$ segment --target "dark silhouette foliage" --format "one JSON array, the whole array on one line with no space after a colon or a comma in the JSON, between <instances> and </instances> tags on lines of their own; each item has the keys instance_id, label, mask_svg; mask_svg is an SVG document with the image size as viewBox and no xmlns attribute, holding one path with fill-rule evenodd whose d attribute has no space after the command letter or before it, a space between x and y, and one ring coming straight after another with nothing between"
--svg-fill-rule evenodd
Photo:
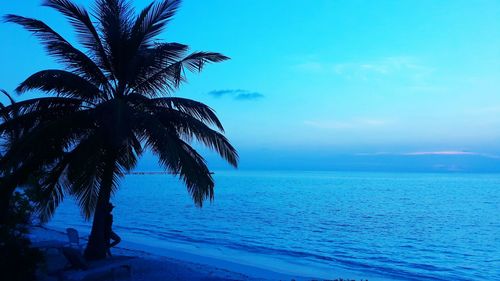
<instances>
[{"instance_id":1,"label":"dark silhouette foliage","mask_svg":"<svg viewBox=\"0 0 500 281\"><path fill-rule=\"evenodd\" d=\"M36 280L36 272L37 264L43 261L43 255L39 250L30 247L31 241L25 236L28 234L31 215L34 210L29 197L25 194L14 192L10 201L9 211L5 219L4 223L0 224L0 270L3 280L21 281Z\"/></svg>"},{"instance_id":2,"label":"dark silhouette foliage","mask_svg":"<svg viewBox=\"0 0 500 281\"><path fill-rule=\"evenodd\" d=\"M11 205L11 199L16 189L21 186L28 187L36 183L37 176L44 171L37 170L37 168L33 166L23 166L18 163L17 165L13 165L6 169L0 170L0 224L5 224L9 216L8 212ZM24 132L21 130L9 130L4 133L0 142L2 152L7 151L12 144L16 143ZM0 102L0 121L5 122L10 121L18 116L19 114L18 110L14 110L9 114L5 114L6 110L5 110L8 105ZM0 90L0 92L8 99L10 107L16 107L16 101L4 90Z\"/></svg>"}]
</instances>

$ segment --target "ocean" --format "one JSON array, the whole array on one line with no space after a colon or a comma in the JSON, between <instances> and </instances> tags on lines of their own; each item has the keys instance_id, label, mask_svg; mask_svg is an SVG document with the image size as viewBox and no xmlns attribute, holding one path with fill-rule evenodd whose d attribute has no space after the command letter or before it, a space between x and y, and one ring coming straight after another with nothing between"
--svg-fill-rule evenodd
<instances>
[{"instance_id":1,"label":"ocean","mask_svg":"<svg viewBox=\"0 0 500 281\"><path fill-rule=\"evenodd\" d=\"M329 279L344 278L379 280L500 280L500 175L492 174L355 173L337 172L281 171L223 171L214 173L216 182L215 199L212 203L208 202L201 208L195 207L185 187L173 175L128 175L122 180L120 188L111 201L116 205L114 212L114 229L123 239L158 247L171 247L179 250L256 266L285 273ZM48 225L57 228L74 227L87 233L91 224L83 220L73 200L67 198Z\"/></svg>"}]
</instances>

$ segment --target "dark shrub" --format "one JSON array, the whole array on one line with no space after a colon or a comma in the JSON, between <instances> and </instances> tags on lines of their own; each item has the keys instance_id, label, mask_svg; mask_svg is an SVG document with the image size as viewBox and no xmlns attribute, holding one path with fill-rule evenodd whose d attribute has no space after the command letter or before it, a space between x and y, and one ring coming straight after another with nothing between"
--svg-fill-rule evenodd
<instances>
[{"instance_id":1,"label":"dark shrub","mask_svg":"<svg viewBox=\"0 0 500 281\"><path fill-rule=\"evenodd\" d=\"M38 250L30 247L30 241L26 236L28 232L29 228L30 219L33 208L28 197L24 194L16 192L12 198L7 220L5 224L0 226L0 272L2 280L19 281L36 280L36 268L38 263L42 261L43 257L42 253Z\"/></svg>"}]
</instances>

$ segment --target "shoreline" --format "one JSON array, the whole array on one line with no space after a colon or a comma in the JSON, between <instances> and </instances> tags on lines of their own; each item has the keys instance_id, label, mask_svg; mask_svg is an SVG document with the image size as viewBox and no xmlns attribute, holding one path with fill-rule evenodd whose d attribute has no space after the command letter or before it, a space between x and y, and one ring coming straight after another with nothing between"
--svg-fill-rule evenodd
<instances>
[{"instance_id":1,"label":"shoreline","mask_svg":"<svg viewBox=\"0 0 500 281\"><path fill-rule=\"evenodd\" d=\"M263 281L282 280L306 281L361 280L379 281L394 280L403 280L395 277L370 274L366 272L353 271L333 265L327 269L311 268L292 260L284 261L272 257L260 256L240 251L225 249L216 249L188 243L180 243L154 238L149 239L141 235L128 232L121 232L122 242L112 249L112 253L116 252L119 255L137 256L141 259L162 260L160 264L165 263L171 268L173 263L183 271L186 269L206 276L199 280L211 280L213 274L222 272L229 274L229 278L218 276L215 280L259 280ZM35 228L51 233L48 240L54 240L67 241L66 230L58 225L36 226ZM85 246L90 229L81 225L68 227L75 227L79 232ZM198 280L197 277L190 276L185 279L164 279L166 276L160 276L158 280ZM57 233L57 240L53 234Z\"/></svg>"},{"instance_id":2,"label":"shoreline","mask_svg":"<svg viewBox=\"0 0 500 281\"><path fill-rule=\"evenodd\" d=\"M282 260L272 256L263 256L235 250L204 247L187 243L179 243L166 240L152 239L146 239L140 235L135 235L128 233L123 233L122 240L123 246L135 250L140 250L160 256L179 259L188 262L194 262L211 266L243 274L261 280L283 280L306 281L312 280L316 281L351 280L368 280L372 281L403 280L393 277L376 275L363 272L349 270L332 264L327 268L312 268L296 262L292 260Z\"/></svg>"},{"instance_id":3,"label":"shoreline","mask_svg":"<svg viewBox=\"0 0 500 281\"><path fill-rule=\"evenodd\" d=\"M328 280L326 279L286 274L238 262L232 262L225 260L197 254L166 247L156 247L149 245L130 241L123 238L121 243L111 250L115 255L123 255L136 257L132 265L134 272L134 280L245 280L252 281L291 280L301 281L312 280ZM43 226L32 226L28 236L32 242L48 240L54 240L66 242L67 238L64 230ZM80 239L86 241L86 233L80 233Z\"/></svg>"}]
</instances>

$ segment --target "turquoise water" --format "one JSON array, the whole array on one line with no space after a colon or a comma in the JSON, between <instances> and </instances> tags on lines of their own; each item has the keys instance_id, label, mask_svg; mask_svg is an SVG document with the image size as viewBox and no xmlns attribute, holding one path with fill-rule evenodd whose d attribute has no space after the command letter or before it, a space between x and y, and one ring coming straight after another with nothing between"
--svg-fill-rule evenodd
<instances>
[{"instance_id":1,"label":"turquoise water","mask_svg":"<svg viewBox=\"0 0 500 281\"><path fill-rule=\"evenodd\" d=\"M207 204L201 209L194 207L185 189L179 181L169 175L130 175L123 180L121 188L113 200L115 206L115 230L123 236L146 241L150 244L165 242L192 247L200 252L219 253L223 257L249 261L286 272L329 278L340 277L409 280L500 280L500 175L456 174L392 174L370 173L304 172L235 172L216 172L216 196L213 204ZM88 223L84 223L70 199L60 207L50 226L64 227L69 225L88 230Z\"/></svg>"}]
</instances>

